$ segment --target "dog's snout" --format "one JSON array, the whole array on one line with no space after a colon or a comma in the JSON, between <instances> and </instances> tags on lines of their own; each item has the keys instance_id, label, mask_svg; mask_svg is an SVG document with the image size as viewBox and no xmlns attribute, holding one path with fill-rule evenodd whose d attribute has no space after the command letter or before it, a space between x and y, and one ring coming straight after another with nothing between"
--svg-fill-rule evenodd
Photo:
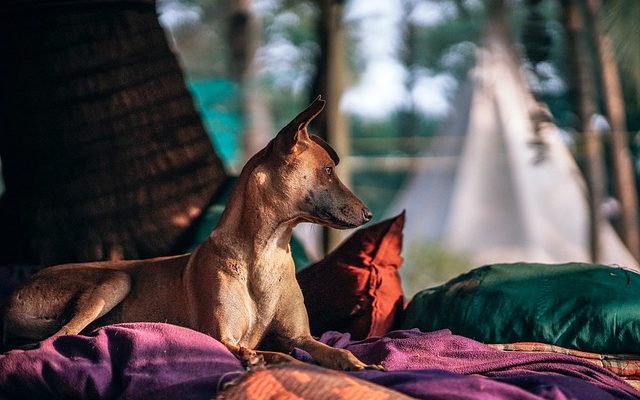
<instances>
[{"instance_id":1,"label":"dog's snout","mask_svg":"<svg viewBox=\"0 0 640 400\"><path fill-rule=\"evenodd\" d=\"M373 216L371 210L366 207L365 206L362 213L364 221L366 222L370 221Z\"/></svg>"}]
</instances>

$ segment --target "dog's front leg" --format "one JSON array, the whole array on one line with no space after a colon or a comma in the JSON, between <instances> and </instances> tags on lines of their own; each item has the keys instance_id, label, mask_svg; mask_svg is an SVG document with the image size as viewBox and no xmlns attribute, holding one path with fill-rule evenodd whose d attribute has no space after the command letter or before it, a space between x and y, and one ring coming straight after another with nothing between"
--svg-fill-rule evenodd
<instances>
[{"instance_id":1,"label":"dog's front leg","mask_svg":"<svg viewBox=\"0 0 640 400\"><path fill-rule=\"evenodd\" d=\"M243 366L245 368L249 370L267 365L270 365L284 363L300 363L302 362L289 355L280 352L256 350L230 343L227 339L221 341L230 352L239 359Z\"/></svg>"},{"instance_id":2,"label":"dog's front leg","mask_svg":"<svg viewBox=\"0 0 640 400\"><path fill-rule=\"evenodd\" d=\"M251 315L256 312L251 310L252 306L248 304L250 297L237 287L234 292L227 288L226 295L221 297L229 300L225 302L221 301L213 302L202 307L201 301L199 311L199 318L202 323L198 325L198 330L206 333L220 341L242 364L246 369L250 369L263 366L267 364L274 364L288 362L300 362L287 354L271 351L261 351L254 348L260 342L246 333L259 331L252 324ZM259 333L258 338L264 335ZM216 310L215 313L209 310Z\"/></svg>"},{"instance_id":3,"label":"dog's front leg","mask_svg":"<svg viewBox=\"0 0 640 400\"><path fill-rule=\"evenodd\" d=\"M340 349L334 348L316 340L310 335L293 341L294 346L306 351L321 365L325 367L337 370L354 371L367 369L380 370L385 370L381 365L369 364L365 364L357 358L349 351L345 349Z\"/></svg>"},{"instance_id":4,"label":"dog's front leg","mask_svg":"<svg viewBox=\"0 0 640 400\"><path fill-rule=\"evenodd\" d=\"M310 334L308 316L300 288L295 284L296 289L289 294L288 301L281 304L280 310L273 323L272 339L278 350L289 353L296 347L306 351L322 366L337 370L357 371L365 369L384 370L381 365L369 365L362 362L346 349L336 349L314 339Z\"/></svg>"}]
</instances>

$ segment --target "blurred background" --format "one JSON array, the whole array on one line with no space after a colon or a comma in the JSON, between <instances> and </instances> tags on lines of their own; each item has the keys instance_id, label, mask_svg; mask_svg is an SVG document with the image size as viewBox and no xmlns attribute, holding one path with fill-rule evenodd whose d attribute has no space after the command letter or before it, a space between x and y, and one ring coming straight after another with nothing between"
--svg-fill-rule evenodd
<instances>
[{"instance_id":1,"label":"blurred background","mask_svg":"<svg viewBox=\"0 0 640 400\"><path fill-rule=\"evenodd\" d=\"M523 260L533 262L595 261L637 268L640 249L637 178L640 167L640 25L640 4L635 0L317 0L162 0L131 2L44 2L11 2L5 6L2 48L10 57L2 68L4 107L0 158L4 164L0 206L4 262L45 263L85 259L126 258L161 254L185 248L211 199L225 192L226 177L238 174L245 161L271 139L275 133L320 93L327 101L327 110L311 130L328 139L341 156L340 177L371 207L376 222L407 210L402 274L407 295L485 263ZM304 224L295 233L311 260L320 258L345 236ZM99 187L102 178L108 187L123 185L112 197ZM186 144L194 147L174 159L171 151ZM201 156L207 149L204 136L213 144L213 155ZM176 66L164 50L165 45L178 57ZM185 110L192 95L195 115ZM95 55L104 55L105 60L90 64ZM76 171L98 171L90 178ZM189 193L187 201L174 188ZM132 117L119 118L123 109ZM103 229L95 223L108 219ZM187 83L184 94L178 81ZM59 88L71 85L70 94Z\"/></svg>"},{"instance_id":2,"label":"blurred background","mask_svg":"<svg viewBox=\"0 0 640 400\"><path fill-rule=\"evenodd\" d=\"M617 162L613 157L631 157L639 124L637 94L639 44L628 43L638 32L633 19L639 12L633 1L486 1L442 0L293 2L269 0L225 2L165 0L158 3L161 23L171 36L209 131L228 168L234 171L298 110L320 92L338 107L340 122L320 128L343 156L345 178L372 209L378 220L407 208L403 273L407 287L415 281L415 289L443 281L479 263L520 260L557 262L594 257L589 246L589 205L579 203L590 195L582 183L582 193L567 193L572 172L546 170L541 177L528 176L516 163L543 162L553 140L536 131L535 111L529 105L508 115L493 114L491 118L520 119L531 127L492 127L500 136L477 155L465 147L481 145L469 143L469 136L480 134L477 99L493 103L495 95L478 89L488 77L470 77L470 71L485 75L498 73L490 62L505 63L526 80L495 89L507 97L493 106L498 109L508 108L508 103L522 101L523 92L546 105L542 118L557 125L560 143L581 165L585 174L600 175L591 195L597 197L599 211L625 236L621 199L623 190L636 191L637 161ZM542 207L582 207L585 214L579 222L564 214L549 224L569 224L558 235L583 235L583 240L559 237L538 245L536 236L551 234L521 231L545 229L526 219L544 219L547 212L526 204L526 195L534 195ZM472 163L473 178L488 186L489 198L466 182L461 188L461 157ZM497 44L512 50L516 59L480 60L479 50ZM469 205L458 207L456 221L449 216L455 196L467 197ZM505 146L503 135L528 143L529 149ZM586 124L597 142L592 159L588 155ZM491 214L482 201L490 201L500 208L492 217L477 218L477 213ZM547 179L559 181L552 187L526 189L519 186L540 185ZM602 261L628 263L631 257L615 254ZM611 119L623 141L614 148ZM606 82L607 68L619 70L626 79L613 76ZM501 165L487 166L484 158L505 159ZM470 224L478 227L461 239L461 229ZM617 187L616 174L628 174L620 183L629 187ZM638 247L637 233L631 232L630 245ZM451 230L456 230L457 244L451 246ZM561 247L582 247L581 251L566 251ZM317 256L320 244L310 245ZM501 231L493 239L489 230ZM629 218L638 221L635 209ZM503 37L494 38L496 28ZM482 243L466 245L465 240ZM630 206L637 210L637 199Z\"/></svg>"}]
</instances>

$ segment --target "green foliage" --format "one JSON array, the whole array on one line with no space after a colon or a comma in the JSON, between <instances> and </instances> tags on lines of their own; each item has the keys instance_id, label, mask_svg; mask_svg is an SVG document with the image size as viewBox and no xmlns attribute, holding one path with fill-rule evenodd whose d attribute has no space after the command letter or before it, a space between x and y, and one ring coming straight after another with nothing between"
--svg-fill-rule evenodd
<instances>
[{"instance_id":1,"label":"green foliage","mask_svg":"<svg viewBox=\"0 0 640 400\"><path fill-rule=\"evenodd\" d=\"M400 271L405 295L409 298L422 289L439 285L471 269L473 265L470 259L467 255L454 252L437 243L426 243L418 244L412 243L404 249L404 264Z\"/></svg>"},{"instance_id":2,"label":"green foliage","mask_svg":"<svg viewBox=\"0 0 640 400\"><path fill-rule=\"evenodd\" d=\"M636 132L640 132L640 97L637 91L633 91L629 88L625 93L626 106L626 110L627 114L626 116L628 128L628 131L632 133Z\"/></svg>"},{"instance_id":3,"label":"green foliage","mask_svg":"<svg viewBox=\"0 0 640 400\"><path fill-rule=\"evenodd\" d=\"M401 172L375 171L357 171L352 174L352 187L355 193L364 201L374 214L374 220L381 220L392 200L402 186L406 178L406 173Z\"/></svg>"},{"instance_id":4,"label":"green foliage","mask_svg":"<svg viewBox=\"0 0 640 400\"><path fill-rule=\"evenodd\" d=\"M271 9L265 11L260 14L262 30L262 52L259 56L259 62L262 68L262 76L261 85L265 88L264 92L275 92L269 97L272 101L281 96L300 97L311 85L312 79L316 71L316 62L320 51L316 29L318 11L311 1L293 2L280 1L275 3ZM271 108L275 110L273 103Z\"/></svg>"},{"instance_id":5,"label":"green foliage","mask_svg":"<svg viewBox=\"0 0 640 400\"><path fill-rule=\"evenodd\" d=\"M545 61L549 58L552 38L547 28L547 20L544 15L538 7L529 4L526 17L522 28L521 39L524 45L526 55L533 64Z\"/></svg>"},{"instance_id":6,"label":"green foliage","mask_svg":"<svg viewBox=\"0 0 640 400\"><path fill-rule=\"evenodd\" d=\"M272 40L277 38L282 40L286 40L297 46L302 46L315 45L317 39L315 29L316 19L318 14L317 10L311 3L302 1L283 8L275 8L269 12L262 14L263 37Z\"/></svg>"},{"instance_id":7,"label":"green foliage","mask_svg":"<svg viewBox=\"0 0 640 400\"><path fill-rule=\"evenodd\" d=\"M436 72L449 72L459 79L464 79L469 68L474 64L474 43L480 38L485 20L481 10L475 10L468 18L462 18L449 19L435 26L419 27L416 40L419 44L416 48L415 63L420 66L428 68Z\"/></svg>"},{"instance_id":8,"label":"green foliage","mask_svg":"<svg viewBox=\"0 0 640 400\"><path fill-rule=\"evenodd\" d=\"M226 34L228 27L228 12L229 8L227 3L219 0L214 1L206 0L158 0L157 7L162 21L163 13L172 14L184 13L186 9L191 17L175 20L168 28L168 33L176 49L183 68L190 79L209 79L213 77L225 77L228 69L229 48L226 38Z\"/></svg>"},{"instance_id":9,"label":"green foliage","mask_svg":"<svg viewBox=\"0 0 640 400\"><path fill-rule=\"evenodd\" d=\"M603 17L607 32L610 36L619 65L622 72L622 76L627 77L626 81L633 83L636 99L640 98L640 23L640 5L638 0L612 0L604 2L604 8L605 12Z\"/></svg>"},{"instance_id":10,"label":"green foliage","mask_svg":"<svg viewBox=\"0 0 640 400\"><path fill-rule=\"evenodd\" d=\"M417 125L415 132L418 137L407 138L398 133L399 119L404 117L402 113L395 113L386 119L373 121L365 120L355 117L351 118L351 133L352 139L351 146L352 154L359 156L409 155L414 155L424 148L428 141L428 138L434 134L440 122L438 119L415 115Z\"/></svg>"}]
</instances>

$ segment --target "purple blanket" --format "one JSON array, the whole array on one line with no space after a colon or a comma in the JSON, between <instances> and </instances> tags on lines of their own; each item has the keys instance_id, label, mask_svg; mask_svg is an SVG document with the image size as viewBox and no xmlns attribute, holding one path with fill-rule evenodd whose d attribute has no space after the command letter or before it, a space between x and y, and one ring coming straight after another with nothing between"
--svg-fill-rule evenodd
<instances>
[{"instance_id":1,"label":"purple blanket","mask_svg":"<svg viewBox=\"0 0 640 400\"><path fill-rule=\"evenodd\" d=\"M115 325L96 330L91 336L68 336L42 342L38 347L30 350L16 350L0 355L0 399L90 398L95 399L210 399L228 382L244 374L240 363L216 340L194 331L166 324L140 323ZM576 358L557 354L501 352L469 339L454 335L447 331L424 333L413 330L393 332L382 338L373 338L358 342L349 342L349 335L331 332L324 335L321 340L333 346L348 348L366 362L385 364L388 372L367 371L350 374L418 398L443 399L640 399L640 394L609 372ZM298 350L295 355L302 359L310 359L307 354Z\"/></svg>"},{"instance_id":2,"label":"purple blanket","mask_svg":"<svg viewBox=\"0 0 640 400\"><path fill-rule=\"evenodd\" d=\"M367 363L382 363L389 372L385 373L370 371L353 373L359 377L419 398L458 399L609 399L617 398L638 399L640 394L612 373L579 358L555 353L521 353L496 350L474 340L455 335L447 330L424 333L415 329L404 331L394 331L384 337L349 343L349 336L329 331L320 339L329 345L348 349ZM301 352L299 358L309 357Z\"/></svg>"}]
</instances>

